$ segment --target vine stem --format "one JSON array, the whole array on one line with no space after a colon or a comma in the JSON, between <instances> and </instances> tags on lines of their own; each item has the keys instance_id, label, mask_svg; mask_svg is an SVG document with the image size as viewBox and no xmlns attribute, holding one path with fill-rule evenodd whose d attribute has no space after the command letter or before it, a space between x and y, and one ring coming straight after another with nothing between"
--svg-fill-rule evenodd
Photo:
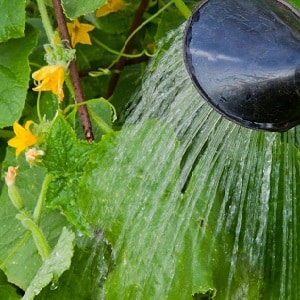
<instances>
[{"instance_id":1,"label":"vine stem","mask_svg":"<svg viewBox=\"0 0 300 300\"><path fill-rule=\"evenodd\" d=\"M22 222L23 226L31 232L34 242L41 257L43 261L49 256L51 250L43 233L39 227L37 225L31 218L27 216L25 212L20 212L20 213L16 215L16 218Z\"/></svg>"},{"instance_id":2,"label":"vine stem","mask_svg":"<svg viewBox=\"0 0 300 300\"><path fill-rule=\"evenodd\" d=\"M52 179L52 175L47 173L44 179L41 191L36 205L33 214L33 220L37 225L39 224L42 212L43 205L45 201L46 193L49 185Z\"/></svg>"},{"instance_id":3,"label":"vine stem","mask_svg":"<svg viewBox=\"0 0 300 300\"><path fill-rule=\"evenodd\" d=\"M52 2L54 9L58 25L58 29L61 40L64 41L65 47L70 47L71 43L70 38L65 20L63 11L60 0L52 0ZM80 79L77 68L75 60L72 60L69 66L70 76L72 84L74 88L75 100L78 104L84 102L84 96L80 81ZM85 137L87 141L93 141L94 139L91 122L87 108L85 105L83 105L78 107L79 114L82 124Z\"/></svg>"},{"instance_id":4,"label":"vine stem","mask_svg":"<svg viewBox=\"0 0 300 300\"><path fill-rule=\"evenodd\" d=\"M40 103L41 93L39 90L38 94L37 103L37 112L38 118L41 123L42 120L41 112L40 107Z\"/></svg>"},{"instance_id":5,"label":"vine stem","mask_svg":"<svg viewBox=\"0 0 300 300\"><path fill-rule=\"evenodd\" d=\"M54 33L51 22L49 18L44 0L37 0L37 3L39 11L40 12L43 25L44 28L48 39L50 44L51 43L53 42Z\"/></svg>"}]
</instances>

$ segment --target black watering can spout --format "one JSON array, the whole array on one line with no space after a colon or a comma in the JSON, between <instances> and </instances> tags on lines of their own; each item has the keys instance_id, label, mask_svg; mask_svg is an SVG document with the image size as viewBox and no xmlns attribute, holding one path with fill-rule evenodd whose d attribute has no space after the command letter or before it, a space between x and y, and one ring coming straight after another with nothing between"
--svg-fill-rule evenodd
<instances>
[{"instance_id":1,"label":"black watering can spout","mask_svg":"<svg viewBox=\"0 0 300 300\"><path fill-rule=\"evenodd\" d=\"M300 124L300 13L282 0L205 0L194 11L187 25L184 40L184 53L186 66L194 84L200 93L216 110L229 119L245 127L270 131L283 131Z\"/></svg>"}]
</instances>

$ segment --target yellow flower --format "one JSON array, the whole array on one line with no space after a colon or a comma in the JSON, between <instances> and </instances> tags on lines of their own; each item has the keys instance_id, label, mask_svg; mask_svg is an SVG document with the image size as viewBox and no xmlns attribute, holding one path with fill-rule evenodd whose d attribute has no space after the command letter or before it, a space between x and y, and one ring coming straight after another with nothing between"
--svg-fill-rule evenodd
<instances>
[{"instance_id":1,"label":"yellow flower","mask_svg":"<svg viewBox=\"0 0 300 300\"><path fill-rule=\"evenodd\" d=\"M75 47L77 43L86 44L91 45L91 41L88 32L93 30L95 27L95 26L88 24L80 23L76 18L73 23L67 23L68 31L71 39L71 43L73 48Z\"/></svg>"},{"instance_id":2,"label":"yellow flower","mask_svg":"<svg viewBox=\"0 0 300 300\"><path fill-rule=\"evenodd\" d=\"M60 65L49 65L43 67L37 71L32 74L32 78L37 81L43 81L36 87L32 89L35 91L52 91L52 93L56 94L60 103L63 100L64 96L63 88L65 72L64 74L64 67Z\"/></svg>"},{"instance_id":3,"label":"yellow flower","mask_svg":"<svg viewBox=\"0 0 300 300\"><path fill-rule=\"evenodd\" d=\"M124 9L124 1L122 0L107 0L107 3L101 7L97 10L96 11L96 16L99 17L105 16L111 13L116 12L120 10Z\"/></svg>"},{"instance_id":4,"label":"yellow flower","mask_svg":"<svg viewBox=\"0 0 300 300\"><path fill-rule=\"evenodd\" d=\"M27 121L24 128L21 125L16 122L14 122L13 127L14 132L16 136L8 141L8 145L12 147L16 148L16 157L18 157L20 153L29 147L37 143L37 139L36 136L31 133L30 128L31 124L33 124L33 121Z\"/></svg>"}]
</instances>

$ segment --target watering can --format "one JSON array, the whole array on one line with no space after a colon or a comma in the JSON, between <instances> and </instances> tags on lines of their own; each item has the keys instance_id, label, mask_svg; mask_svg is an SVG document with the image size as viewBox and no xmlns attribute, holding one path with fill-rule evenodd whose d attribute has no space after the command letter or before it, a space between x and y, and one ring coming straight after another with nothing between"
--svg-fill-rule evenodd
<instances>
[{"instance_id":1,"label":"watering can","mask_svg":"<svg viewBox=\"0 0 300 300\"><path fill-rule=\"evenodd\" d=\"M207 0L201 2L194 10L187 24L184 36L184 60L189 74L195 86L204 99L217 111L230 120L243 126L253 129L282 132L300 124L300 13L290 5L282 0Z\"/></svg>"}]
</instances>

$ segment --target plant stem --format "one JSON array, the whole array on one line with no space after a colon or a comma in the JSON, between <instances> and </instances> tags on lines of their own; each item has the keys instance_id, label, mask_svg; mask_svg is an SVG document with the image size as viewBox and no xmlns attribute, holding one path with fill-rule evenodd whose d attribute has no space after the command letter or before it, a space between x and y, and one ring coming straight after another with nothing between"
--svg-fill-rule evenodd
<instances>
[{"instance_id":1,"label":"plant stem","mask_svg":"<svg viewBox=\"0 0 300 300\"><path fill-rule=\"evenodd\" d=\"M64 16L63 10L61 5L60 0L52 0L53 5L58 25L58 30L62 41L66 41L65 43L65 47L70 47L71 43L70 38ZM75 101L78 103L84 102L84 97L76 64L75 59L69 64L70 76L74 89L75 97ZM82 124L85 137L87 141L93 141L94 139L91 122L89 116L87 108L85 105L77 107Z\"/></svg>"},{"instance_id":2,"label":"plant stem","mask_svg":"<svg viewBox=\"0 0 300 300\"><path fill-rule=\"evenodd\" d=\"M53 41L54 33L51 22L49 18L44 0L37 0L37 3L39 11L40 12L43 25L44 28L48 39L51 44Z\"/></svg>"},{"instance_id":3,"label":"plant stem","mask_svg":"<svg viewBox=\"0 0 300 300\"><path fill-rule=\"evenodd\" d=\"M74 88L72 84L71 77L70 79L70 74L69 74L65 76L65 82L68 89L73 99L74 98L75 100L76 94L75 96Z\"/></svg>"},{"instance_id":4,"label":"plant stem","mask_svg":"<svg viewBox=\"0 0 300 300\"><path fill-rule=\"evenodd\" d=\"M47 190L50 183L52 179L52 175L47 173L44 179L41 191L36 205L33 214L33 220L38 226L40 219L44 202L46 195Z\"/></svg>"},{"instance_id":5,"label":"plant stem","mask_svg":"<svg viewBox=\"0 0 300 300\"><path fill-rule=\"evenodd\" d=\"M43 261L49 256L50 252L50 248L48 244L44 235L41 230L34 221L23 212L22 212L18 214L17 213L16 218L21 221L24 227L28 229L31 233L36 246L39 253Z\"/></svg>"},{"instance_id":6,"label":"plant stem","mask_svg":"<svg viewBox=\"0 0 300 300\"><path fill-rule=\"evenodd\" d=\"M128 59L126 59L124 67L125 66L127 66L137 64L144 62L146 62L149 60L150 56L145 54L140 57ZM115 67L115 64L112 65L108 65L100 67L96 67L88 69L82 70L79 73L80 77L84 77L89 75L91 71L92 72L96 72L100 70L98 69L107 69L111 68L112 71Z\"/></svg>"},{"instance_id":7,"label":"plant stem","mask_svg":"<svg viewBox=\"0 0 300 300\"><path fill-rule=\"evenodd\" d=\"M187 19L190 17L191 13L191 11L190 10L182 0L173 0L173 1L177 8L183 16Z\"/></svg>"},{"instance_id":8,"label":"plant stem","mask_svg":"<svg viewBox=\"0 0 300 300\"><path fill-rule=\"evenodd\" d=\"M42 122L42 118L40 110L40 103L41 93L39 90L38 94L37 103L37 113L39 121Z\"/></svg>"},{"instance_id":9,"label":"plant stem","mask_svg":"<svg viewBox=\"0 0 300 300\"><path fill-rule=\"evenodd\" d=\"M107 51L113 54L115 54L119 56L120 57L122 56L126 58L135 58L140 57L146 54L147 53L146 50L144 50L141 52L137 54L127 54L123 52L115 51L117 50L112 49L103 43L99 40L97 38L93 37L92 39L94 43L95 43Z\"/></svg>"}]
</instances>

